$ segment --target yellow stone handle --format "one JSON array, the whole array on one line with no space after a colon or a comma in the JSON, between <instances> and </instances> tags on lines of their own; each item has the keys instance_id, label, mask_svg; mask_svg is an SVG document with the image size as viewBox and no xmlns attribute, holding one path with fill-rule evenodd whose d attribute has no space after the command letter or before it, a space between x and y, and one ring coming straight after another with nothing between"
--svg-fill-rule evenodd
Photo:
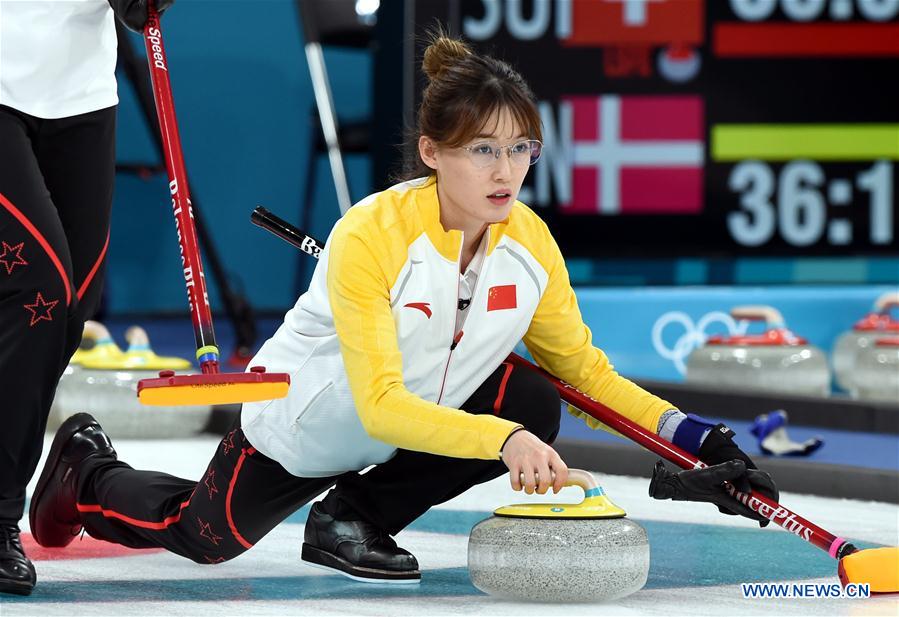
<instances>
[{"instance_id":1,"label":"yellow stone handle","mask_svg":"<svg viewBox=\"0 0 899 617\"><path fill-rule=\"evenodd\" d=\"M83 329L83 337L95 341L106 339L111 339L111 336L107 328L97 321L89 320L85 322Z\"/></svg>"},{"instance_id":2,"label":"yellow stone handle","mask_svg":"<svg viewBox=\"0 0 899 617\"><path fill-rule=\"evenodd\" d=\"M129 345L129 350L145 349L149 349L149 339L145 330L140 326L136 325L132 325L125 331L125 338Z\"/></svg>"},{"instance_id":3,"label":"yellow stone handle","mask_svg":"<svg viewBox=\"0 0 899 617\"><path fill-rule=\"evenodd\" d=\"M588 503L592 499L604 495L604 491L591 473L580 469L569 469L569 475L564 485L565 487L576 486L582 488L585 496L584 503ZM524 485L524 473L520 474L520 482ZM536 481L539 483L539 474L535 474Z\"/></svg>"},{"instance_id":4,"label":"yellow stone handle","mask_svg":"<svg viewBox=\"0 0 899 617\"><path fill-rule=\"evenodd\" d=\"M537 503L517 504L506 506L497 509L493 512L499 516L551 519L558 518L599 519L620 518L626 516L626 512L609 500L593 475L586 471L578 469L569 469L569 476L564 486L578 486L584 490L584 499L578 503Z\"/></svg>"},{"instance_id":5,"label":"yellow stone handle","mask_svg":"<svg viewBox=\"0 0 899 617\"><path fill-rule=\"evenodd\" d=\"M588 505L603 500L605 494L602 488L591 473L580 469L569 469L569 477L564 486L578 486L584 490L584 498L581 505Z\"/></svg>"}]
</instances>

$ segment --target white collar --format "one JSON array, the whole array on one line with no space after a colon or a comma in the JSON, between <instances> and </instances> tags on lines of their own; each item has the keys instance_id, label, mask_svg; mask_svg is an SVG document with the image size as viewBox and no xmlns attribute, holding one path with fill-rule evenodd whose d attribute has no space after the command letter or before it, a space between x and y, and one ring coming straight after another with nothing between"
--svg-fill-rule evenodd
<instances>
[{"instance_id":1,"label":"white collar","mask_svg":"<svg viewBox=\"0 0 899 617\"><path fill-rule=\"evenodd\" d=\"M476 252L469 264L464 274L459 274L464 278L473 275L478 278L482 266L486 251L487 243L486 241L488 233L486 231L483 235Z\"/></svg>"}]
</instances>

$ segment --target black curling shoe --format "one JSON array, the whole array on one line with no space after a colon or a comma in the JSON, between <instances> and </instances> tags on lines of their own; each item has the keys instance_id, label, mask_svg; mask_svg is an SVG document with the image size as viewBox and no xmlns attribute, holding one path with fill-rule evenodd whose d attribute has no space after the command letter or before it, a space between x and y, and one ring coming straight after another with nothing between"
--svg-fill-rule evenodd
<instances>
[{"instance_id":1,"label":"black curling shoe","mask_svg":"<svg viewBox=\"0 0 899 617\"><path fill-rule=\"evenodd\" d=\"M32 563L25 554L20 539L20 531L17 525L9 524L0 524L0 593L9 593L21 595L30 595L36 583L36 573Z\"/></svg>"},{"instance_id":2,"label":"black curling shoe","mask_svg":"<svg viewBox=\"0 0 899 617\"><path fill-rule=\"evenodd\" d=\"M302 560L313 566L334 571L355 580L372 583L413 584L420 582L421 576L416 558L409 552L399 547L389 535L372 524L362 520L344 521L335 519L324 511L320 504L316 503L312 508L305 526L305 541L302 547Z\"/></svg>"},{"instance_id":3,"label":"black curling shoe","mask_svg":"<svg viewBox=\"0 0 899 617\"><path fill-rule=\"evenodd\" d=\"M117 455L108 437L91 414L79 413L66 420L57 431L31 501L29 513L32 536L39 545L46 547L65 547L82 531L81 518L76 506L76 486L80 465L89 458L104 457L115 459Z\"/></svg>"}]
</instances>

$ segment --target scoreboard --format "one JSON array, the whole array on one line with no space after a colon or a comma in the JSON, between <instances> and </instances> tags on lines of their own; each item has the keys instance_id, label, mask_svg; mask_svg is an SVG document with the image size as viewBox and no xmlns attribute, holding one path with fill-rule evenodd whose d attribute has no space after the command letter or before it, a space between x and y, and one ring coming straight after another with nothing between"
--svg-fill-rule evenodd
<instances>
[{"instance_id":1,"label":"scoreboard","mask_svg":"<svg viewBox=\"0 0 899 617\"><path fill-rule=\"evenodd\" d=\"M530 83L538 99L544 130L544 157L529 173L520 199L535 209L550 225L567 256L887 255L899 250L896 171L899 152L899 0L416 0L409 20L417 35L439 20L483 51L512 63ZM424 41L418 37L414 54L406 54L406 75L415 75L415 94L425 85L419 67ZM409 98L408 119L420 100Z\"/></svg>"}]
</instances>

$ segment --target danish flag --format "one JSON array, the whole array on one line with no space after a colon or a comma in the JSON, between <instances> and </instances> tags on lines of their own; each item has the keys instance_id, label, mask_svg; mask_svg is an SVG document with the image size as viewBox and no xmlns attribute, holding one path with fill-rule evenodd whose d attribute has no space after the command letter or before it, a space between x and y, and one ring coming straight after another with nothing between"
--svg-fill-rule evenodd
<instances>
[{"instance_id":1,"label":"danish flag","mask_svg":"<svg viewBox=\"0 0 899 617\"><path fill-rule=\"evenodd\" d=\"M560 205L562 214L697 214L703 208L704 106L700 96L623 96L607 95L563 97L572 107L571 157L573 170L571 200Z\"/></svg>"}]
</instances>

